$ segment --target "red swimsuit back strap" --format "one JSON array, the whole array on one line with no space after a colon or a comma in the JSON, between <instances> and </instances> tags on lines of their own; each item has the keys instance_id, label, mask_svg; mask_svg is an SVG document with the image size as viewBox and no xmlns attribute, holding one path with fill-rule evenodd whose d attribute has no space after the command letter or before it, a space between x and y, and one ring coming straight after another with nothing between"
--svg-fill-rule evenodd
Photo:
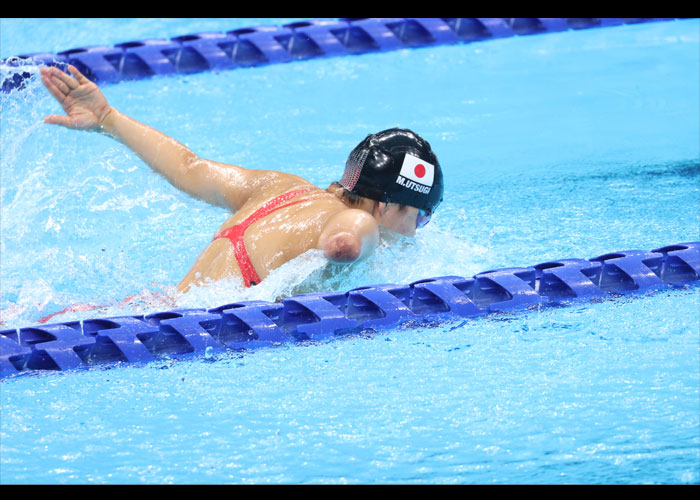
<instances>
[{"instance_id":1,"label":"red swimsuit back strap","mask_svg":"<svg viewBox=\"0 0 700 500\"><path fill-rule=\"evenodd\" d=\"M259 283L261 280L253 266L245 246L243 237L246 229L255 222L275 211L295 204L300 203L305 200L298 200L290 203L282 204L294 198L311 190L310 188L287 192L274 198L263 205L244 220L237 224L224 230L214 237L212 241L221 238L227 238L231 241L233 248L235 257L239 265L244 281L246 287Z\"/></svg>"},{"instance_id":2,"label":"red swimsuit back strap","mask_svg":"<svg viewBox=\"0 0 700 500\"><path fill-rule=\"evenodd\" d=\"M285 205L281 205L284 203L311 190L310 188L309 188L287 192L272 199L267 202L243 221L237 224L246 228L255 222L275 211L300 202L305 200L299 200Z\"/></svg>"}]
</instances>

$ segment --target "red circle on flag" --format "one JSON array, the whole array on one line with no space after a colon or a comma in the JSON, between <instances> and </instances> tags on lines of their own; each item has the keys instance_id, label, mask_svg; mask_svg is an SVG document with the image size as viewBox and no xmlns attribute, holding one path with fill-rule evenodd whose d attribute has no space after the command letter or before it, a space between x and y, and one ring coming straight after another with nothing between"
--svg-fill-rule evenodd
<instances>
[{"instance_id":1,"label":"red circle on flag","mask_svg":"<svg viewBox=\"0 0 700 500\"><path fill-rule=\"evenodd\" d=\"M419 178L421 178L425 176L426 172L425 166L422 164L417 164L414 168L414 174Z\"/></svg>"}]
</instances>

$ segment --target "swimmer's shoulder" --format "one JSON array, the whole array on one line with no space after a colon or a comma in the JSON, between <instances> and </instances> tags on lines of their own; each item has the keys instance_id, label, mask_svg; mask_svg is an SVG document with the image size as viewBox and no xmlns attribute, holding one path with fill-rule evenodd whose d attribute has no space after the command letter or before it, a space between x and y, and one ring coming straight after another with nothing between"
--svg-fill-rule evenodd
<instances>
[{"instance_id":1,"label":"swimmer's shoulder","mask_svg":"<svg viewBox=\"0 0 700 500\"><path fill-rule=\"evenodd\" d=\"M329 215L322 228L318 238L316 247L324 251L324 256L330 261L340 263L347 263L362 259L372 253L377 246L379 237L377 220L364 210L345 206Z\"/></svg>"}]
</instances>

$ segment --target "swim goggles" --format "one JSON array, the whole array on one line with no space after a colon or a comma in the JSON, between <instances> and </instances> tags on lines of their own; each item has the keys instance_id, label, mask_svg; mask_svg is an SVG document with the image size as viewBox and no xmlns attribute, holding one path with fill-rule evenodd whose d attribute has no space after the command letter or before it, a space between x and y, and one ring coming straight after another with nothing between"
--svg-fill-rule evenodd
<instances>
[{"instance_id":1,"label":"swim goggles","mask_svg":"<svg viewBox=\"0 0 700 500\"><path fill-rule=\"evenodd\" d=\"M421 228L428 224L431 218L432 214L430 210L427 210L419 209L416 221L416 228Z\"/></svg>"}]
</instances>

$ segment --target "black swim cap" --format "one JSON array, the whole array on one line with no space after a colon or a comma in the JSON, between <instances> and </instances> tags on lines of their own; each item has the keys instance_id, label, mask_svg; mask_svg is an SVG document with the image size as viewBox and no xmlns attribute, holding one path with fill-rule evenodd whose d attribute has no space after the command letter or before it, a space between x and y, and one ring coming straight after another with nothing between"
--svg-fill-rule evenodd
<instances>
[{"instance_id":1,"label":"black swim cap","mask_svg":"<svg viewBox=\"0 0 700 500\"><path fill-rule=\"evenodd\" d=\"M407 205L433 213L443 198L443 177L439 163L428 142L410 130L394 128L367 136L351 153L347 161L344 173L339 183L350 192L373 200Z\"/></svg>"}]
</instances>

